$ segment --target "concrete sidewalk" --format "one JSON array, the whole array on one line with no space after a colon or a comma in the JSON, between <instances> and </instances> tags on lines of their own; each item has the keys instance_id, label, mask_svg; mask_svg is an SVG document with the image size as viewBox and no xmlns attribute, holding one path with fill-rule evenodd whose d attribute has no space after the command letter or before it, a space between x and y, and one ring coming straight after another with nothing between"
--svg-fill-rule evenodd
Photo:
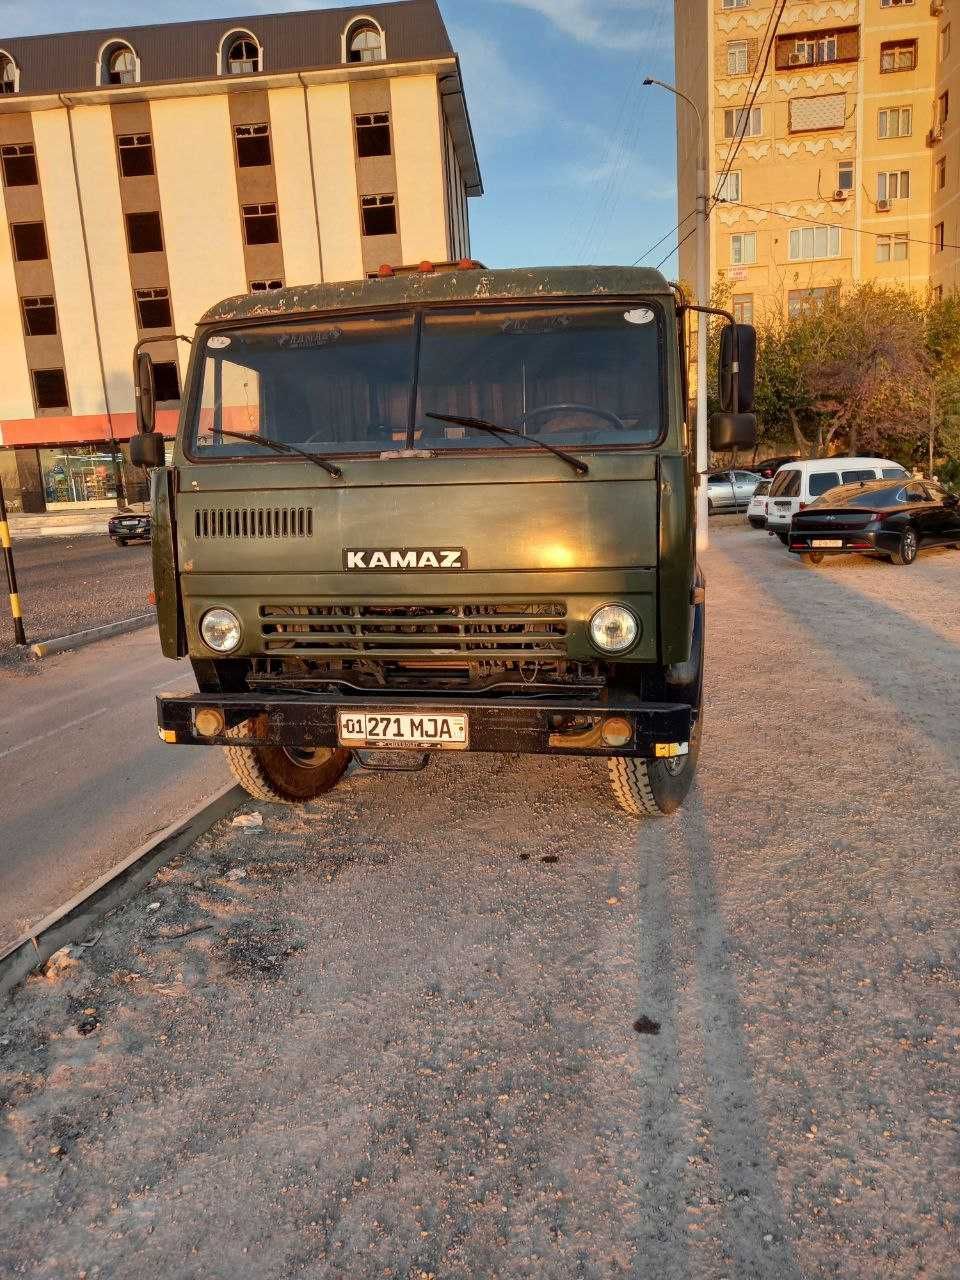
<instances>
[{"instance_id":1,"label":"concrete sidewalk","mask_svg":"<svg viewBox=\"0 0 960 1280\"><path fill-rule=\"evenodd\" d=\"M63 537L87 534L106 534L108 519L119 510L114 506L99 508L82 508L75 511L61 511L38 514L10 513L8 519L13 541L52 537ZM148 509L148 504L136 503L130 505L129 510L140 512Z\"/></svg>"}]
</instances>

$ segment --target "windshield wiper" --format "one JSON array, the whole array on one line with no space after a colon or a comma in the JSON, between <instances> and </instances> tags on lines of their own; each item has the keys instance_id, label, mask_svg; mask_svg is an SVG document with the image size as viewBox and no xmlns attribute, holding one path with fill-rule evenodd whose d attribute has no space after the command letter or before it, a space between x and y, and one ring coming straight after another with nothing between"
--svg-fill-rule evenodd
<instances>
[{"instance_id":1,"label":"windshield wiper","mask_svg":"<svg viewBox=\"0 0 960 1280\"><path fill-rule=\"evenodd\" d=\"M282 454L291 454L300 456L311 461L336 478L343 478L342 470L319 455L256 433L242 433L216 428L214 434L248 442L256 443Z\"/></svg>"},{"instance_id":2,"label":"windshield wiper","mask_svg":"<svg viewBox=\"0 0 960 1280\"><path fill-rule=\"evenodd\" d=\"M589 475L589 466L578 458L539 439L527 436L515 429L496 424L477 418L426 412L424 416L438 421L484 431L496 436L515 438L525 443L548 451L565 462L581 475Z\"/></svg>"}]
</instances>

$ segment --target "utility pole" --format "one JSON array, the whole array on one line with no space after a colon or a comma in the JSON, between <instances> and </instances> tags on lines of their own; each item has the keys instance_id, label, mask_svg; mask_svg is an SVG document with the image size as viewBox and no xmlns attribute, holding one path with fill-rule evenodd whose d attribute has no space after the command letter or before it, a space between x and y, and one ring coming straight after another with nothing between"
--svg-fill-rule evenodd
<instances>
[{"instance_id":1,"label":"utility pole","mask_svg":"<svg viewBox=\"0 0 960 1280\"><path fill-rule=\"evenodd\" d=\"M709 453L707 415L708 329L705 315L699 314L698 319L696 452L697 487L696 492L697 526L697 549L704 550L709 544L707 486L706 479L709 468ZM664 89L687 104L696 114L698 129L696 197L697 201L696 254L697 259L696 282L696 301L699 306L710 306L707 226L709 214L709 200L707 188L707 164L702 113L694 101L674 85L652 77L646 77L642 83L646 86L655 85Z\"/></svg>"},{"instance_id":2,"label":"utility pole","mask_svg":"<svg viewBox=\"0 0 960 1280\"><path fill-rule=\"evenodd\" d=\"M15 641L18 645L25 646L26 641L12 549L12 545L3 490L2 479L0 479L0 546L3 552L14 629Z\"/></svg>"}]
</instances>

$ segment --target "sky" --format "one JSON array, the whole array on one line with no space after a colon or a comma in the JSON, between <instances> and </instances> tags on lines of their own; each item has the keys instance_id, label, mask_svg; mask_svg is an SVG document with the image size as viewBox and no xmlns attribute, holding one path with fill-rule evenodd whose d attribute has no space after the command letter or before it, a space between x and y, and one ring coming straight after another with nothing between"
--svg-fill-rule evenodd
<instances>
[{"instance_id":1,"label":"sky","mask_svg":"<svg viewBox=\"0 0 960 1280\"><path fill-rule=\"evenodd\" d=\"M673 0L439 0L460 60L487 194L470 202L473 254L490 266L642 262L654 267L677 242L673 235L650 255L645 252L677 223L674 101L663 89L642 87L644 75L673 80ZM282 0L174 0L145 9L137 0L0 0L0 45L4 36L315 8L357 8L338 0L286 3ZM675 258L667 258L663 270L675 269Z\"/></svg>"}]
</instances>

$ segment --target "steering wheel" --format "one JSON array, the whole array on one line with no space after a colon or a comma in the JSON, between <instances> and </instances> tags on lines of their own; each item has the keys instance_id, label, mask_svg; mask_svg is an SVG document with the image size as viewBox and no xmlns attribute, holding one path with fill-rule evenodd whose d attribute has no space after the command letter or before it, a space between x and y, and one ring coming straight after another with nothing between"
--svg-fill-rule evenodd
<instances>
[{"instance_id":1,"label":"steering wheel","mask_svg":"<svg viewBox=\"0 0 960 1280\"><path fill-rule=\"evenodd\" d=\"M612 412L589 405L570 403L551 404L526 411L520 418L521 425L527 425L533 420L544 418L550 415L565 412L580 412L589 414L613 425L617 431L628 431L627 425L617 415Z\"/></svg>"}]
</instances>

